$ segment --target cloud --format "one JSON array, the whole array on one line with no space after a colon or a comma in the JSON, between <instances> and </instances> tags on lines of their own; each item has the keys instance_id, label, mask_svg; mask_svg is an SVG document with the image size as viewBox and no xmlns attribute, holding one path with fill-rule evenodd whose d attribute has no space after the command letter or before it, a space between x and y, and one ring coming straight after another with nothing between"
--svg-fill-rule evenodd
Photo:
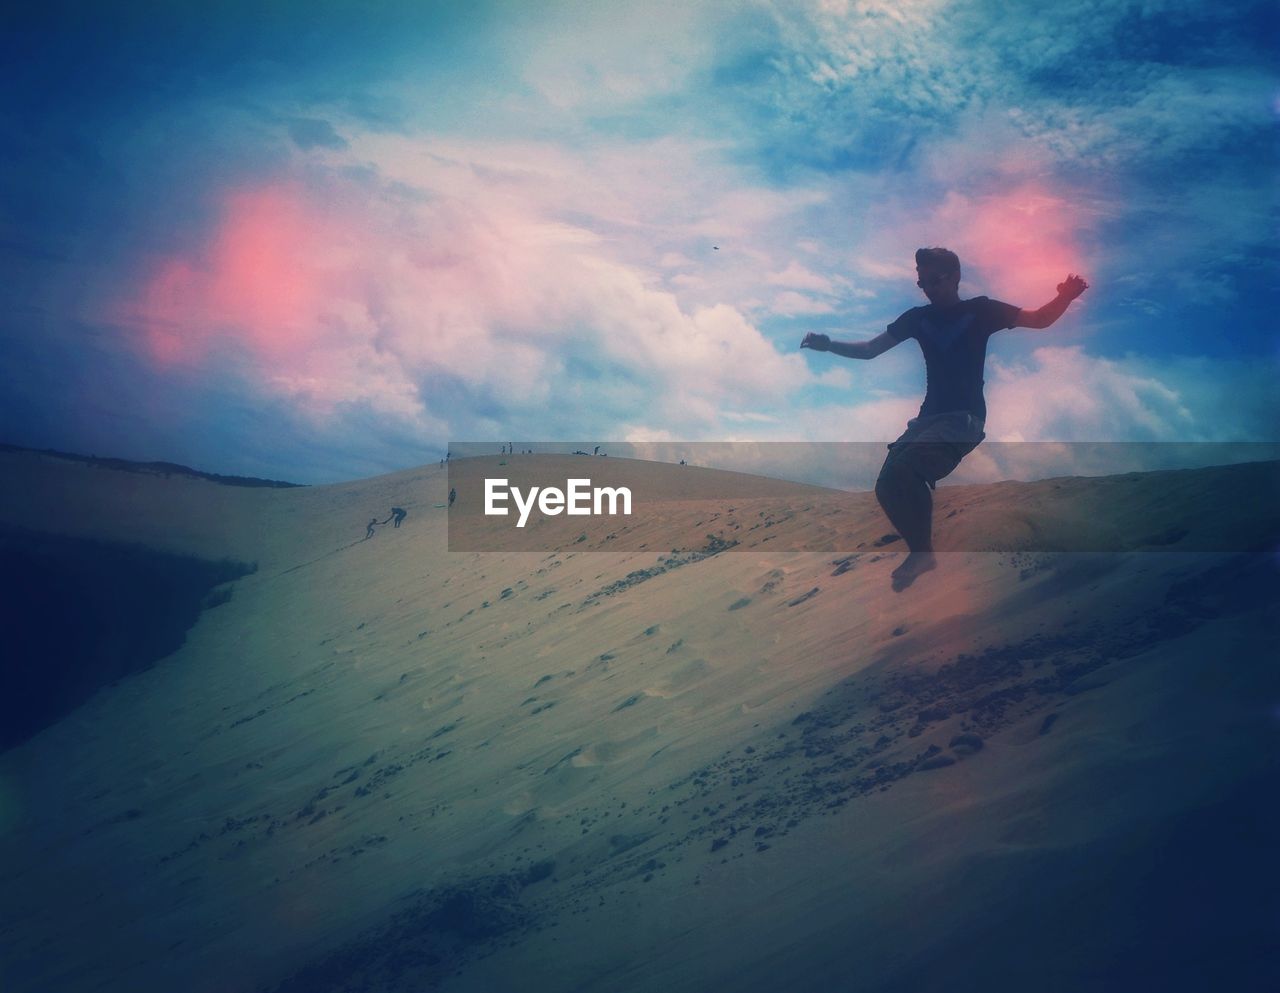
<instances>
[{"instance_id":1,"label":"cloud","mask_svg":"<svg viewBox=\"0 0 1280 993\"><path fill-rule=\"evenodd\" d=\"M787 316L795 316L829 314L833 313L835 309L830 303L806 294L788 290L775 296L772 302L771 309L775 313Z\"/></svg>"},{"instance_id":2,"label":"cloud","mask_svg":"<svg viewBox=\"0 0 1280 993\"><path fill-rule=\"evenodd\" d=\"M981 50L970 51L968 59L959 58L948 27L947 4L939 0L916 0L897 2L832 0L811 8L779 4L777 8L795 69L820 88L852 95L861 108L874 108L907 115L933 117L941 111L962 108L986 67Z\"/></svg>"},{"instance_id":3,"label":"cloud","mask_svg":"<svg viewBox=\"0 0 1280 993\"><path fill-rule=\"evenodd\" d=\"M584 426L596 432L646 411L646 430L716 431L721 417L762 402L778 402L810 378L799 355L781 355L737 308L726 304L687 307L630 265L608 257L596 232L542 215L535 205L499 195L506 178L474 190L457 183L447 194L423 185L424 198L395 198L384 188L329 176L319 187L287 181L227 191L217 222L198 251L157 258L109 313L158 369L209 367L223 356L236 355L264 394L286 398L317 421L339 421L354 403L405 423L469 435L479 425L507 434L517 426L550 436Z\"/></svg>"},{"instance_id":4,"label":"cloud","mask_svg":"<svg viewBox=\"0 0 1280 993\"><path fill-rule=\"evenodd\" d=\"M714 32L705 7L668 0L641 4L587 4L539 5L537 20L516 17L523 78L555 108L574 111L612 109L680 91L706 59Z\"/></svg>"},{"instance_id":5,"label":"cloud","mask_svg":"<svg viewBox=\"0 0 1280 993\"><path fill-rule=\"evenodd\" d=\"M294 118L288 122L289 134L300 149L307 150L318 147L339 150L347 148L347 141L339 135L328 121L315 118Z\"/></svg>"},{"instance_id":6,"label":"cloud","mask_svg":"<svg viewBox=\"0 0 1280 993\"><path fill-rule=\"evenodd\" d=\"M792 260L784 270L768 274L766 280L769 284L787 287L792 289L813 291L832 296L836 291L836 285L834 280L811 271Z\"/></svg>"},{"instance_id":7,"label":"cloud","mask_svg":"<svg viewBox=\"0 0 1280 993\"><path fill-rule=\"evenodd\" d=\"M1116 360L1089 355L1082 346L1036 348L1027 363L1008 363L990 358L988 435L997 440L1212 442L1257 442L1277 440L1273 414L1273 372L1264 366L1233 359L1128 357Z\"/></svg>"},{"instance_id":8,"label":"cloud","mask_svg":"<svg viewBox=\"0 0 1280 993\"><path fill-rule=\"evenodd\" d=\"M1096 271L1098 213L1067 184L1023 179L967 182L958 176L955 183L932 196L886 196L869 210L860 242L850 261L850 271L873 291L845 293L845 305L875 298L884 309L870 316L887 323L908 307L925 303L915 288L914 252L921 247L940 245L959 253L963 272L961 296L987 295L1032 310L1053 298L1058 284L1070 273L1087 273L1091 281L1101 278ZM1092 301L1087 297L1074 307L1077 311L1089 308Z\"/></svg>"},{"instance_id":9,"label":"cloud","mask_svg":"<svg viewBox=\"0 0 1280 993\"><path fill-rule=\"evenodd\" d=\"M1187 440L1197 429L1197 417L1177 390L1136 365L1088 356L1081 347L1050 347L1035 348L1029 364L1008 364L992 358L988 390L988 436L998 441L1071 441Z\"/></svg>"},{"instance_id":10,"label":"cloud","mask_svg":"<svg viewBox=\"0 0 1280 993\"><path fill-rule=\"evenodd\" d=\"M1240 143L1266 127L1268 115L1260 97L1273 83L1268 75L1256 70L1214 67L1198 68L1179 66L1134 73L1129 80L1127 99L1106 104L1044 100L1010 110L1010 117L1029 137L1046 148L1058 162L1087 162L1091 167L1161 163Z\"/></svg>"},{"instance_id":11,"label":"cloud","mask_svg":"<svg viewBox=\"0 0 1280 993\"><path fill-rule=\"evenodd\" d=\"M1041 184L1027 183L1010 189L973 196L950 191L928 223L942 240L953 245L961 257L981 273L982 283L1019 305L1033 308L1053 297L1056 285L1070 273L1080 273L1087 265L1079 244L1080 229L1091 219L1067 197Z\"/></svg>"}]
</instances>

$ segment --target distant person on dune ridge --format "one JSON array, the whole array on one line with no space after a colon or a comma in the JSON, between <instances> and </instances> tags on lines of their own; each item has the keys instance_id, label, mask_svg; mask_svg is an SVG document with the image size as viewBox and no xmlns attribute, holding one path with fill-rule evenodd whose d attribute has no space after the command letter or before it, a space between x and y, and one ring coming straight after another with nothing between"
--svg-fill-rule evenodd
<instances>
[{"instance_id":1,"label":"distant person on dune ridge","mask_svg":"<svg viewBox=\"0 0 1280 993\"><path fill-rule=\"evenodd\" d=\"M910 338L916 338L924 355L927 381L926 395L917 417L908 422L905 432L891 445L874 490L884 512L909 547L909 555L893 573L893 589L900 592L937 565L932 542L932 488L958 466L961 460L983 440L986 409L982 388L987 342L992 334L1007 328L1047 329L1088 286L1084 279L1072 273L1058 286L1055 298L1037 310L1027 310L984 297L961 300L958 289L961 273L959 257L948 249L920 248L915 254L917 281L930 303L905 312L876 337L864 342L834 342L825 334L810 332L799 346L855 359L872 359Z\"/></svg>"}]
</instances>

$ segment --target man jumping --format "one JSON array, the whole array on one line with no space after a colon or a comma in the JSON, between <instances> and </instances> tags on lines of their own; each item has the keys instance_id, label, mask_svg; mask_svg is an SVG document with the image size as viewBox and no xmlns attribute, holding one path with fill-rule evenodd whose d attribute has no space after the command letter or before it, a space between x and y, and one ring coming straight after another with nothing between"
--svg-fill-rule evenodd
<instances>
[{"instance_id":1,"label":"man jumping","mask_svg":"<svg viewBox=\"0 0 1280 993\"><path fill-rule=\"evenodd\" d=\"M925 357L927 392L918 416L908 422L905 432L891 445L874 490L885 513L907 544L910 553L893 574L893 590L900 591L937 565L932 544L932 488L958 466L961 460L984 439L985 408L983 377L987 340L996 331L1014 327L1045 329L1052 325L1089 286L1082 277L1071 274L1057 287L1057 297L1039 309L1030 311L984 297L961 300L958 293L961 270L958 255L944 248L920 248L915 254L917 281L930 303L905 312L876 337L864 342L838 342L821 333L807 333L800 346L856 359L872 359L910 338L916 338Z\"/></svg>"}]
</instances>

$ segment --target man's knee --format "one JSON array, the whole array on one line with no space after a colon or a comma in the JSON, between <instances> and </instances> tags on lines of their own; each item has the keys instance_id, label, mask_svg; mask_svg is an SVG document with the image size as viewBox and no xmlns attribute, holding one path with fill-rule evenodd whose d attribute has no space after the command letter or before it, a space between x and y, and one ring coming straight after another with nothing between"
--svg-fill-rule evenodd
<instances>
[{"instance_id":1,"label":"man's knee","mask_svg":"<svg viewBox=\"0 0 1280 993\"><path fill-rule=\"evenodd\" d=\"M889 477L886 487L922 483L932 489L938 480L945 478L955 469L963 457L961 446L937 442L922 442L915 444L909 449L890 459L882 470L881 478Z\"/></svg>"},{"instance_id":2,"label":"man's knee","mask_svg":"<svg viewBox=\"0 0 1280 993\"><path fill-rule=\"evenodd\" d=\"M876 481L875 492L882 504L886 499L891 499L904 489L920 485L924 480L906 455L895 453L886 460Z\"/></svg>"}]
</instances>

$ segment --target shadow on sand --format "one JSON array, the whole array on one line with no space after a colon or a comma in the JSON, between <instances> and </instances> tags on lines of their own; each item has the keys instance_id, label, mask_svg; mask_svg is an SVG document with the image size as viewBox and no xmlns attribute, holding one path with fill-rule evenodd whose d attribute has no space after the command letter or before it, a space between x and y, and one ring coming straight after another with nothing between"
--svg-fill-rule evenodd
<instances>
[{"instance_id":1,"label":"shadow on sand","mask_svg":"<svg viewBox=\"0 0 1280 993\"><path fill-rule=\"evenodd\" d=\"M0 750L8 749L53 724L92 697L97 690L135 672L143 671L179 648L202 610L230 600L230 588L216 588L255 571L256 566L232 561L215 562L138 547L0 527L0 570L7 592L0 600L0 627L5 633L7 661L0 684Z\"/></svg>"}]
</instances>

